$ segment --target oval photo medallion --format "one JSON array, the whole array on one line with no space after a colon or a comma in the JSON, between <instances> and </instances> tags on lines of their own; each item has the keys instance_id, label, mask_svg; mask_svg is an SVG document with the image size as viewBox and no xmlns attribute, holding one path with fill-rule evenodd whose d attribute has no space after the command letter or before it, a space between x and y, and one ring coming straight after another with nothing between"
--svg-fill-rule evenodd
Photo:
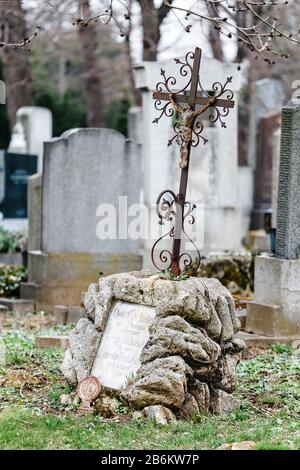
<instances>
[{"instance_id":1,"label":"oval photo medallion","mask_svg":"<svg viewBox=\"0 0 300 470\"><path fill-rule=\"evenodd\" d=\"M94 376L90 376L80 381L78 385L77 392L82 401L82 407L80 408L86 409L90 409L90 403L97 398L101 390L101 384L98 378Z\"/></svg>"}]
</instances>

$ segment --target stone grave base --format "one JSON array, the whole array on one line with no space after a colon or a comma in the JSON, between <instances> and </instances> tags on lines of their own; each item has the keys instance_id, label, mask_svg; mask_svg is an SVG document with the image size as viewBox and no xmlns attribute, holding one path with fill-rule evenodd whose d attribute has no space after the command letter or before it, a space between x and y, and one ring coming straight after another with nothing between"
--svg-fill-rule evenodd
<instances>
[{"instance_id":1,"label":"stone grave base","mask_svg":"<svg viewBox=\"0 0 300 470\"><path fill-rule=\"evenodd\" d=\"M53 311L54 305L80 306L82 299L82 293L86 291L88 285L99 278L99 274L108 275L122 271L128 271L140 268L142 263L141 257L137 255L126 254L120 255L105 255L97 253L66 253L48 254L38 251L30 251L28 257L28 270L29 276L28 283L21 283L21 295L22 299L34 299L37 310Z\"/></svg>"},{"instance_id":2,"label":"stone grave base","mask_svg":"<svg viewBox=\"0 0 300 470\"><path fill-rule=\"evenodd\" d=\"M62 370L67 381L75 387L81 380L91 375L97 376L102 384L102 392L95 405L99 410L99 401L103 401L104 391L115 390L129 405L132 411L140 411L146 415L158 410L149 407L164 407L165 420L173 414L183 418L197 414L201 411L219 414L239 407L239 401L231 395L236 385L236 367L245 346L244 342L236 336L239 326L231 293L215 279L193 278L183 281L171 281L163 276L142 272L132 272L100 278L98 284L91 284L85 297L86 318L82 318L69 336L70 346L65 355Z\"/></svg>"},{"instance_id":3,"label":"stone grave base","mask_svg":"<svg viewBox=\"0 0 300 470\"><path fill-rule=\"evenodd\" d=\"M245 331L272 337L300 337L300 260L287 260L264 255L255 257L255 278L254 301L248 303Z\"/></svg>"}]
</instances>

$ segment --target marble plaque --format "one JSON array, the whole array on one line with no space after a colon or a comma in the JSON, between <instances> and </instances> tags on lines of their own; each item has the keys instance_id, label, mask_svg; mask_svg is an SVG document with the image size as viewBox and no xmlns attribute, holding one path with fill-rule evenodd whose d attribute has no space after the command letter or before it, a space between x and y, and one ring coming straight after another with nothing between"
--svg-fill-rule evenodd
<instances>
[{"instance_id":1,"label":"marble plaque","mask_svg":"<svg viewBox=\"0 0 300 470\"><path fill-rule=\"evenodd\" d=\"M140 366L140 357L143 349L149 338L149 327L155 317L155 308L141 305L118 301L112 309L98 349L92 370L91 375L96 376L100 381L103 386L115 389L122 389L135 375Z\"/></svg>"}]
</instances>

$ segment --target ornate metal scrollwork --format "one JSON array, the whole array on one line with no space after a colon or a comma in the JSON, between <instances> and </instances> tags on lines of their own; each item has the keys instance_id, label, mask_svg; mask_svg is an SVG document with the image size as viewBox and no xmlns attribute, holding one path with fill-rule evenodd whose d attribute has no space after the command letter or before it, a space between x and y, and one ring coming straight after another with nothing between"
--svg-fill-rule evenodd
<instances>
[{"instance_id":1,"label":"ornate metal scrollwork","mask_svg":"<svg viewBox=\"0 0 300 470\"><path fill-rule=\"evenodd\" d=\"M194 242L188 234L186 228L186 224L193 225L195 222L195 217L193 213L196 207L196 205L186 201L184 204L183 212L179 201L179 197L172 190L164 190L158 197L156 204L156 211L159 218L159 224L164 226L165 222L171 222L171 228L155 242L152 248L151 257L153 265L160 271L170 270L173 259L172 252L167 249L157 250L161 242L168 237L174 239L176 221L182 219L181 231L197 253L197 257L192 257L191 253L185 252L181 253L179 257L179 266L181 272L189 272L189 274L195 273L199 268L201 260L200 252ZM169 199L165 196L170 195Z\"/></svg>"},{"instance_id":2,"label":"ornate metal scrollwork","mask_svg":"<svg viewBox=\"0 0 300 470\"><path fill-rule=\"evenodd\" d=\"M176 101L176 96L181 95L189 89L192 79L193 68L190 61L194 59L195 55L192 51L186 54L184 62L178 59L174 59L176 63L181 65L180 71L180 75L184 77L189 77L187 83L183 89L173 93L171 87L176 87L177 81L174 76L167 77L164 69L161 69L161 73L163 80L158 83L155 90L160 93L165 93L172 94ZM214 97L216 101L220 99L232 100L234 95L232 90L227 87L232 81L232 77L228 77L225 83L215 82L213 84L210 91L206 91L203 87L199 78L198 83L201 94L200 96L204 98L210 99ZM229 113L230 109L226 106L222 107L212 104L210 107L211 112L208 117L209 122L212 123L220 122L222 128L226 128L226 124L223 118L225 118ZM175 112L171 102L157 99L154 104L156 110L160 112L159 116L153 120L153 123L158 123L163 116L172 117L174 116ZM195 119L193 126L193 136L191 146L195 147L199 145L200 141L205 145L208 141L202 134L204 127L199 117ZM168 141L168 145L172 145L173 141L177 139L180 128L180 122L176 122L174 125L174 129L175 135Z\"/></svg>"},{"instance_id":3,"label":"ornate metal scrollwork","mask_svg":"<svg viewBox=\"0 0 300 470\"><path fill-rule=\"evenodd\" d=\"M232 100L234 96L233 91L227 87L232 81L232 77L228 77L226 81L223 85L219 82L213 83L212 88L212 93L210 94L204 90L202 86L199 77L199 87L202 92L207 98L211 98L213 95L216 99L221 99ZM210 114L208 119L212 123L220 122L222 128L226 128L226 123L222 118L226 117L229 113L230 108L226 107L220 108L213 104L210 108L215 112Z\"/></svg>"}]
</instances>

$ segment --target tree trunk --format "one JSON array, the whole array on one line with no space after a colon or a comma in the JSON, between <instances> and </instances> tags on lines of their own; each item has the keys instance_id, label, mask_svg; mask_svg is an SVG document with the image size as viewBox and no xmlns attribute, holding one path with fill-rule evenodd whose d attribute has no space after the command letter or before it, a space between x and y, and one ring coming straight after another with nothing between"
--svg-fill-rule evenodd
<instances>
[{"instance_id":1,"label":"tree trunk","mask_svg":"<svg viewBox=\"0 0 300 470\"><path fill-rule=\"evenodd\" d=\"M1 55L4 67L4 77L6 85L7 103L8 114L11 128L16 123L16 113L19 108L23 106L33 105L32 77L28 57L28 52L21 48L3 47ZM15 2L0 2L0 20L6 33L6 41L10 43L17 43L26 37L26 25L25 14L20 1Z\"/></svg>"},{"instance_id":2,"label":"tree trunk","mask_svg":"<svg viewBox=\"0 0 300 470\"><path fill-rule=\"evenodd\" d=\"M237 51L235 62L241 63L245 58L249 57L249 49L245 45L243 42L238 42L237 45L238 46ZM247 21L247 14L244 12L238 12L236 15L236 22L238 26L243 28L246 27Z\"/></svg>"},{"instance_id":3,"label":"tree trunk","mask_svg":"<svg viewBox=\"0 0 300 470\"><path fill-rule=\"evenodd\" d=\"M128 68L129 78L132 94L134 100L134 104L137 106L141 106L142 104L142 98L141 91L135 87L134 71L133 70L134 66L131 53L130 43L130 39L129 35L126 39L126 54L128 58L129 67Z\"/></svg>"},{"instance_id":4,"label":"tree trunk","mask_svg":"<svg viewBox=\"0 0 300 470\"><path fill-rule=\"evenodd\" d=\"M211 47L212 53L214 58L221 61L224 61L224 54L223 52L221 40L220 33L215 27L215 25L211 22L209 22L209 42ZM211 17L215 17L219 14L218 11L214 10L218 7L214 6L214 7L208 4L206 6L208 12Z\"/></svg>"},{"instance_id":5,"label":"tree trunk","mask_svg":"<svg viewBox=\"0 0 300 470\"><path fill-rule=\"evenodd\" d=\"M158 48L158 44L160 39L160 28L159 11L154 5L153 1L141 0L140 1L142 17L143 41L143 61L156 61L157 57Z\"/></svg>"},{"instance_id":6,"label":"tree trunk","mask_svg":"<svg viewBox=\"0 0 300 470\"><path fill-rule=\"evenodd\" d=\"M79 26L79 38L83 57L85 84L85 88L88 110L87 123L89 127L103 127L104 123L104 115L103 111L104 103L103 94L101 84L101 79L97 61L98 35L98 25L91 21L87 26ZM82 14L84 18L90 18L92 15L89 0L79 0L79 10Z\"/></svg>"}]
</instances>

